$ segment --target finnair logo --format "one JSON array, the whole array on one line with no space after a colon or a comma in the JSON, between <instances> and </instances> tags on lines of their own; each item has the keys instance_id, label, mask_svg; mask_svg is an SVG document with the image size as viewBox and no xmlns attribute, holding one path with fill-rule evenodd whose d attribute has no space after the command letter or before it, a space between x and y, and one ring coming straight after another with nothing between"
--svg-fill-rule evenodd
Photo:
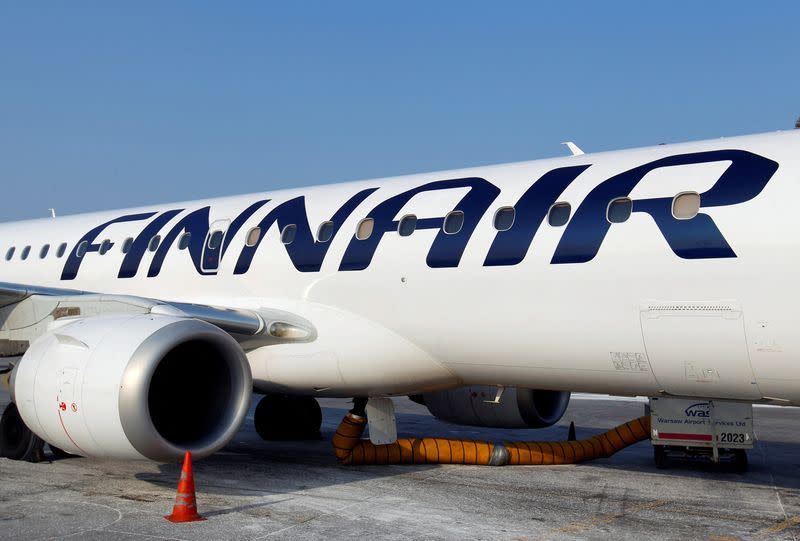
<instances>
[{"instance_id":1,"label":"finnair logo","mask_svg":"<svg viewBox=\"0 0 800 541\"><path fill-rule=\"evenodd\" d=\"M593 188L580 204L567 224L551 259L551 264L576 264L589 262L597 255L610 228L622 224L613 224L606 218L609 201L628 196L648 173L665 167L720 162L730 164L709 190L702 194L700 212L692 219L678 220L672 214L672 197L632 199L631 212L650 215L675 256L686 259L734 258L736 254L710 216L701 211L705 208L732 206L751 200L761 192L777 170L779 164L762 156L741 150L719 150L670 156L647 163L605 179ZM333 226L331 236L324 242L315 239L303 196L277 203L267 213L262 212L270 199L256 201L232 219L222 239L215 243L206 242L211 228L210 207L124 215L97 226L86 233L69 254L61 275L62 280L74 280L90 254L102 251L100 239L105 229L115 223L138 222L145 224L127 251L118 271L118 278L130 278L140 274L143 260L155 235L162 237L145 271L148 277L158 276L169 250L184 233L192 234L185 252L199 275L216 275L220 261L233 250L231 241L247 222L260 229L260 235L254 242L243 243L231 257L236 258L233 275L247 274L269 228L281 230L291 224L297 227L292 243L281 244L298 272L318 272L341 226L369 196L378 191L377 187L362 190L348 197L329 219ZM398 215L407 204L420 194L453 190L466 191L453 209L463 212L464 220L459 232L451 234L443 230L444 216L419 219L416 228L438 230L425 257L430 268L457 268L476 227L500 193L500 189L486 178L470 177L429 182L383 200L364 214L373 221L373 233L363 240L352 235L339 264L339 271L360 271L369 267L382 240L388 236L398 234ZM497 231L482 266L512 266L520 263L534 247L532 243L549 210L576 178L590 168L590 164L556 168L535 179L514 205L517 216L509 230Z\"/></svg>"}]
</instances>

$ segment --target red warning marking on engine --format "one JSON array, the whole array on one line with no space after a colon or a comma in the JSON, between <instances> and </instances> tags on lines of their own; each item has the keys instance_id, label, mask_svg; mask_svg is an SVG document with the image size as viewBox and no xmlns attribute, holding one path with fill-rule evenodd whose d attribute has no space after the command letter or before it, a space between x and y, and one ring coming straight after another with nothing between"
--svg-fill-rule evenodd
<instances>
[{"instance_id":1,"label":"red warning marking on engine","mask_svg":"<svg viewBox=\"0 0 800 541\"><path fill-rule=\"evenodd\" d=\"M61 402L59 405L59 409L62 411L66 411L67 407L65 402Z\"/></svg>"},{"instance_id":2,"label":"red warning marking on engine","mask_svg":"<svg viewBox=\"0 0 800 541\"><path fill-rule=\"evenodd\" d=\"M71 406L71 408L73 412L77 412L78 411L78 407L76 403L72 403Z\"/></svg>"}]
</instances>

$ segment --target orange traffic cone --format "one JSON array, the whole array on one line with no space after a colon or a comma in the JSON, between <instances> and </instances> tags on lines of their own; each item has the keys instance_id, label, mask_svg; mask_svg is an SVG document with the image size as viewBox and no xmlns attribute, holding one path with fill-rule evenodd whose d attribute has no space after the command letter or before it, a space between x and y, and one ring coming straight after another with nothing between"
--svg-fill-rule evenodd
<instances>
[{"instance_id":1,"label":"orange traffic cone","mask_svg":"<svg viewBox=\"0 0 800 541\"><path fill-rule=\"evenodd\" d=\"M200 521L205 519L198 514L196 504L195 487L193 477L191 457L191 453L186 451L183 465L178 486L176 498L172 514L164 517L169 521L177 523L184 522Z\"/></svg>"}]
</instances>

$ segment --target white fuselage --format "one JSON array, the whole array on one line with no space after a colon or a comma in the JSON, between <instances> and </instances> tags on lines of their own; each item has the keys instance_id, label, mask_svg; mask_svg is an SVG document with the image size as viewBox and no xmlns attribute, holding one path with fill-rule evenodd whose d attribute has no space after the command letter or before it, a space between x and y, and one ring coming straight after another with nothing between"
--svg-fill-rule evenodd
<instances>
[{"instance_id":1,"label":"white fuselage","mask_svg":"<svg viewBox=\"0 0 800 541\"><path fill-rule=\"evenodd\" d=\"M248 353L257 389L335 396L401 394L475 383L544 389L655 396L664 394L800 403L800 333L796 332L797 276L800 269L800 211L800 132L787 132L441 172L0 225L0 281L243 308L269 307L291 311L309 320L319 332L314 342L261 347ZM630 197L634 211L625 222L609 224L598 250L592 251L590 240L596 232L598 220L581 207L592 192L606 180L659 159L732 150L778 165L755 195L738 202L737 189L759 175L761 164L745 165L723 194L708 193L737 159L720 154L678 165L667 160L647 173L631 188L606 199ZM391 198L432 182L481 178L498 193L479 197L476 188L454 186L421 191L391 211L393 221L413 213L419 220L441 218L454 210L464 210L466 222L478 220L462 247L428 222L408 236L386 232L366 261L355 233L360 221ZM242 264L248 234L275 208L303 196L308 225L313 233L355 195L369 189L340 222L323 258L319 269L303 267L304 255L294 252L295 262L281 241L281 230L292 216L306 217L296 213L264 228L247 266ZM209 206L209 227L228 231L223 256L204 271L205 259L179 249L177 237L164 252L146 250L133 260L121 251L125 238L138 238L162 215L166 221L156 230L163 243L184 216ZM509 239L510 251L522 257L487 265L487 254L502 254L496 243L524 225L528 208L518 203L524 194L549 171L588 165L552 197L571 206L570 223L551 227L546 216L535 215L536 231L531 241ZM684 191L701 193L700 214L684 223L668 224L676 232L671 244L646 208L647 200L671 198ZM92 229L129 214L148 216L102 226L88 242L91 247L107 239L113 243L105 254L91 248L80 260L74 277L64 275L67 262ZM497 209L516 206L516 219L508 233L493 227ZM715 249L712 231L718 230L736 256ZM265 201L232 230L231 225L249 206ZM134 276L119 278L125 258L133 262ZM164 257L153 276L147 276L158 253ZM554 260L558 252L568 259L576 253L586 261ZM674 244L683 242L693 247L677 255ZM477 203L462 204L468 193L476 194ZM62 242L69 247L61 258L55 253ZM51 245L47 257L39 258L44 244ZM19 257L26 245L32 247L26 260ZM434 249L438 239L450 247Z\"/></svg>"}]
</instances>

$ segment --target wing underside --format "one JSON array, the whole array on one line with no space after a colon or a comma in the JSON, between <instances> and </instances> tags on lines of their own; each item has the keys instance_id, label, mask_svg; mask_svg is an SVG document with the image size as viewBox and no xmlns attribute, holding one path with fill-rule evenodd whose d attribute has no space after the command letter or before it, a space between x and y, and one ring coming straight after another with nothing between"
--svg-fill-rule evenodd
<instances>
[{"instance_id":1,"label":"wing underside","mask_svg":"<svg viewBox=\"0 0 800 541\"><path fill-rule=\"evenodd\" d=\"M21 284L0 283L0 358L13 358L23 355L31 341L47 331L51 324L57 320L87 318L113 314L147 314L198 319L215 325L235 338L246 351L267 345L290 342L307 342L316 339L316 331L311 323L301 317L285 311L268 308L251 310L168 301L125 295L113 295L73 290L46 288Z\"/></svg>"}]
</instances>

